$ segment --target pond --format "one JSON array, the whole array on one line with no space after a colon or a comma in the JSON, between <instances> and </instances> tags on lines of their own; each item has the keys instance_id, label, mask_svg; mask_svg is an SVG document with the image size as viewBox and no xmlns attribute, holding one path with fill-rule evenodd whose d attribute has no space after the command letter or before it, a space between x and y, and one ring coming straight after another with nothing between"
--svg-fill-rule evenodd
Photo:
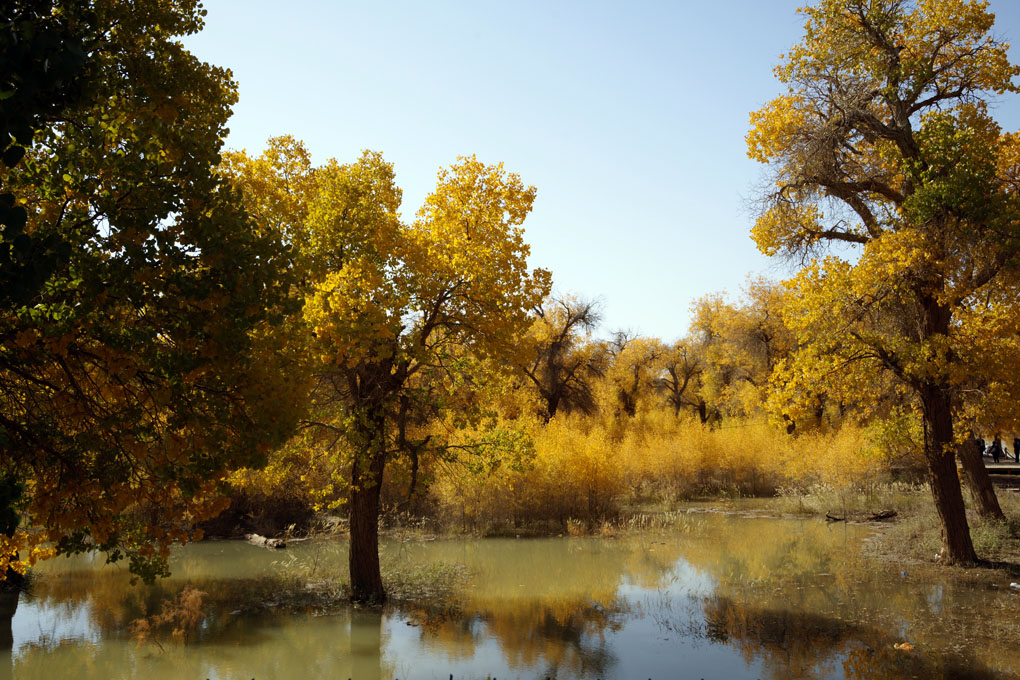
<instances>
[{"instance_id":1,"label":"pond","mask_svg":"<svg viewBox=\"0 0 1020 680\"><path fill-rule=\"evenodd\" d=\"M240 542L210 541L187 546L173 553L173 577L152 587L131 584L125 569L93 557L54 560L40 567L32 591L21 595L12 619L0 674L23 680L50 678L207 678L211 680L293 678L618 678L1006 678L1020 675L1020 596L1008 588L919 566L906 568L865 559L862 552L872 528L797 519L776 519L705 512L685 514L670 530L635 530L608 537L566 537L535 539L450 539L384 542L384 563L418 566L421 574L454 575L454 594L380 609L340 607L331 610L276 607L269 589L256 609L240 604L256 585L298 569L310 575L338 570L346 563L346 542L318 538L275 552ZM202 621L186 635L138 638L129 624L154 613L189 584L201 591Z\"/></svg>"}]
</instances>

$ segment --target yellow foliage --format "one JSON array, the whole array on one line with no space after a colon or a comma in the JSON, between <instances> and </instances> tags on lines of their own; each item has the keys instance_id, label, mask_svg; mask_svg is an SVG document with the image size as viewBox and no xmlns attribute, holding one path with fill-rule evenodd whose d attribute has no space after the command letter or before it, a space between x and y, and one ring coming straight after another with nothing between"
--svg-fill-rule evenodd
<instances>
[{"instance_id":1,"label":"yellow foliage","mask_svg":"<svg viewBox=\"0 0 1020 680\"><path fill-rule=\"evenodd\" d=\"M456 467L438 479L430 491L443 517L468 529L483 530L552 521L566 532L596 531L604 520L616 516L624 504L661 501L672 502L711 494L772 495L782 488L804 488L821 484L840 490L861 487L888 473L892 459L870 431L850 424L831 432L819 432L793 437L763 421L726 421L730 424L713 430L690 418L677 418L667 411L651 411L631 419L606 421L578 416L556 417L545 426L535 423L528 429L534 443L534 457L528 466L495 466L481 470Z\"/></svg>"}]
</instances>

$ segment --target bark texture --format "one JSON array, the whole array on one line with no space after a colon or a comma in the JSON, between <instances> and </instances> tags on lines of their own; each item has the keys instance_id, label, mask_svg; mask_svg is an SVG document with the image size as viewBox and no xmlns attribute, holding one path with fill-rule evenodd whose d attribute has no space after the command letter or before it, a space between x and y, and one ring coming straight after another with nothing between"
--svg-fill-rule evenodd
<instances>
[{"instance_id":1,"label":"bark texture","mask_svg":"<svg viewBox=\"0 0 1020 680\"><path fill-rule=\"evenodd\" d=\"M353 465L350 517L350 539L349 564L351 583L351 600L355 602L381 604L387 599L380 572L378 530L380 494L383 477L385 458L383 453L377 451L360 464Z\"/></svg>"},{"instance_id":2,"label":"bark texture","mask_svg":"<svg viewBox=\"0 0 1020 680\"><path fill-rule=\"evenodd\" d=\"M973 498L979 514L983 517L1001 520L1005 520L1005 516L1001 508L987 470L984 465L975 439L971 437L958 446L957 455L960 461L964 472L964 476Z\"/></svg>"},{"instance_id":3,"label":"bark texture","mask_svg":"<svg viewBox=\"0 0 1020 680\"><path fill-rule=\"evenodd\" d=\"M921 385L920 392L925 427L924 440L924 451L929 470L929 480L937 513L941 523L943 548L942 558L946 563L962 565L974 564L977 560L970 534L962 492L955 464L953 438L953 423L950 400L946 390L940 385L929 382Z\"/></svg>"}]
</instances>

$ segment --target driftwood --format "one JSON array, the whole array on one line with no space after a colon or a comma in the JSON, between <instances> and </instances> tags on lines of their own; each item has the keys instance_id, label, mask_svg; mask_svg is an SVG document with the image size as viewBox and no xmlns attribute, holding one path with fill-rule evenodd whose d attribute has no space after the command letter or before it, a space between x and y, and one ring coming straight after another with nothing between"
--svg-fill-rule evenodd
<instances>
[{"instance_id":1,"label":"driftwood","mask_svg":"<svg viewBox=\"0 0 1020 680\"><path fill-rule=\"evenodd\" d=\"M273 549L281 549L286 548L286 543L283 539L269 538L256 534L246 534L245 539L251 543L263 547Z\"/></svg>"},{"instance_id":2,"label":"driftwood","mask_svg":"<svg viewBox=\"0 0 1020 680\"><path fill-rule=\"evenodd\" d=\"M856 518L851 518L832 515L828 511L825 516L827 521L832 522L863 521L863 522L874 521L882 521L896 517L899 514L894 510L883 510L869 515Z\"/></svg>"},{"instance_id":3,"label":"driftwood","mask_svg":"<svg viewBox=\"0 0 1020 680\"><path fill-rule=\"evenodd\" d=\"M880 521L893 518L899 514L894 510L883 510L870 516L867 521Z\"/></svg>"}]
</instances>

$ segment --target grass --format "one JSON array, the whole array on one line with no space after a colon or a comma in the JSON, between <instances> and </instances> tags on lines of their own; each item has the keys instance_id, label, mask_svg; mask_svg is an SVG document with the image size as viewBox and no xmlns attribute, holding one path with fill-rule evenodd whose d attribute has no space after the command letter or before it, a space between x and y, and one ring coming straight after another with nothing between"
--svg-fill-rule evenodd
<instances>
[{"instance_id":1,"label":"grass","mask_svg":"<svg viewBox=\"0 0 1020 680\"><path fill-rule=\"evenodd\" d=\"M380 565L384 584L390 601L400 603L419 603L435 600L453 600L471 576L463 566L444 563L420 564L410 564L397 555L383 559ZM291 558L281 563L281 576L277 577L279 600L292 602L296 608L305 607L310 603L316 608L326 610L346 605L350 594L349 575L344 568L333 565L326 567L316 554L305 558Z\"/></svg>"},{"instance_id":2,"label":"grass","mask_svg":"<svg viewBox=\"0 0 1020 680\"><path fill-rule=\"evenodd\" d=\"M761 507L780 514L796 514L808 516L834 515L852 520L861 520L881 510L894 510L897 514L895 521L884 523L881 531L871 543L874 556L885 559L935 563L941 550L941 529L928 487L923 484L888 482L853 488L840 488L824 484L816 484L804 489L782 489L777 499L762 499ZM1007 520L1003 521L983 518L968 506L968 521L975 550L984 563L1005 568L1007 572L1020 574L1020 495L997 488L997 496Z\"/></svg>"},{"instance_id":3,"label":"grass","mask_svg":"<svg viewBox=\"0 0 1020 680\"><path fill-rule=\"evenodd\" d=\"M968 521L975 550L979 558L992 565L1005 568L1008 572L1020 575L1020 496L999 489L997 494L1000 504L1007 519L1004 521L984 518L968 510ZM941 549L941 537L938 519L929 497L924 499L928 502L918 504L884 531L876 542L876 548L884 555L926 562L934 561Z\"/></svg>"},{"instance_id":4,"label":"grass","mask_svg":"<svg viewBox=\"0 0 1020 680\"><path fill-rule=\"evenodd\" d=\"M771 505L776 511L790 514L817 515L831 514L848 518L860 518L884 510L894 510L900 514L917 512L931 504L931 498L926 486L907 482L886 482L858 486L842 487L822 483L814 484L804 489L790 488L781 489L778 497Z\"/></svg>"}]
</instances>

